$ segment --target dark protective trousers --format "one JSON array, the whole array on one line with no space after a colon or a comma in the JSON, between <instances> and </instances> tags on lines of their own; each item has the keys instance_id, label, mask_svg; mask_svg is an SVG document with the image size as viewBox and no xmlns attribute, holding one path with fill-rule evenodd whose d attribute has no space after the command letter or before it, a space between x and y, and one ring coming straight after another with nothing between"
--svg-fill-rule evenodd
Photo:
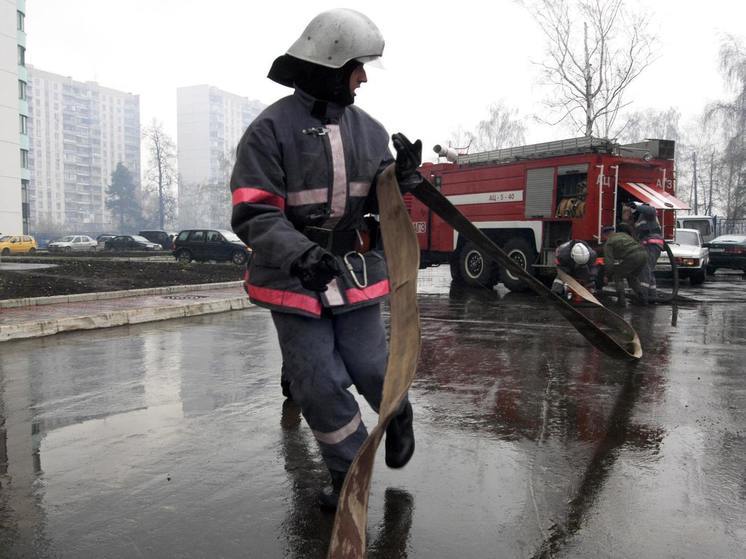
<instances>
[{"instance_id":1,"label":"dark protective trousers","mask_svg":"<svg viewBox=\"0 0 746 559\"><path fill-rule=\"evenodd\" d=\"M642 292L649 301L654 301L656 298L656 293L657 287L654 272L658 260L661 253L661 249L660 245L654 244L644 244L643 246L647 253L647 263L640 272L640 283Z\"/></svg>"},{"instance_id":2,"label":"dark protective trousers","mask_svg":"<svg viewBox=\"0 0 746 559\"><path fill-rule=\"evenodd\" d=\"M298 404L321 449L325 463L330 470L346 471L367 435L356 399L348 389L352 384L377 413L380 405L387 358L386 332L380 314L380 305L376 304L333 316L325 314L319 319L272 311L284 362L284 370L293 398Z\"/></svg>"}]
</instances>

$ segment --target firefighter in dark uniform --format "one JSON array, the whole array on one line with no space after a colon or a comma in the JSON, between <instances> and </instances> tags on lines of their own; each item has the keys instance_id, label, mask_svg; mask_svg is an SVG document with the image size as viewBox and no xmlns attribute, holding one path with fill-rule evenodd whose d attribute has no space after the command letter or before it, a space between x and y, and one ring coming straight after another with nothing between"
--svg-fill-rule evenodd
<instances>
[{"instance_id":1,"label":"firefighter in dark uniform","mask_svg":"<svg viewBox=\"0 0 746 559\"><path fill-rule=\"evenodd\" d=\"M647 253L647 264L643 269L640 276L640 283L647 302L654 303L657 296L656 291L657 287L654 272L659 257L664 247L664 241L660 224L657 218L656 209L647 204L638 204L634 213L636 215L635 230L637 238Z\"/></svg>"},{"instance_id":2,"label":"firefighter in dark uniform","mask_svg":"<svg viewBox=\"0 0 746 559\"><path fill-rule=\"evenodd\" d=\"M560 245L555 251L555 255L557 267L564 272L575 279L591 292L595 290L596 277L598 272L598 267L596 264L597 254L585 241L579 240L570 240ZM567 286L559 279L555 277L551 290L561 296L567 296Z\"/></svg>"},{"instance_id":3,"label":"firefighter in dark uniform","mask_svg":"<svg viewBox=\"0 0 746 559\"><path fill-rule=\"evenodd\" d=\"M363 14L349 9L335 9L317 15L287 52L275 60L267 77L295 91L268 107L251 124L239 143L231 183L233 207L232 228L254 252L245 286L253 303L271 310L282 353L284 371L291 392L314 435L331 476L332 488L321 493L320 506L334 509L347 471L367 433L355 398L348 389L353 385L376 412L380 406L387 356L387 342L379 305L390 291L383 251L378 249L364 215L377 212L376 183L380 172L394 160L388 147L389 137L381 124L353 104L355 89L368 80L362 64L382 56L384 40L377 26ZM386 462L389 467L403 467L414 452L411 405L406 399L398 416L391 422L386 435ZM397 161L397 176L403 183L417 169Z\"/></svg>"}]
</instances>

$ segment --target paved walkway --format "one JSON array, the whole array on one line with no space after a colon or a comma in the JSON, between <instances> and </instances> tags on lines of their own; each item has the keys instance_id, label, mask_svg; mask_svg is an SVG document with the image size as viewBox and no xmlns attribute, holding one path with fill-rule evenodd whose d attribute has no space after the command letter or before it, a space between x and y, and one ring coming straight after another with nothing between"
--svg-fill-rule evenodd
<instances>
[{"instance_id":1,"label":"paved walkway","mask_svg":"<svg viewBox=\"0 0 746 559\"><path fill-rule=\"evenodd\" d=\"M193 286L177 286L149 289L15 300L0 301L0 342L16 339L53 335L60 332L109 327L222 312L246 308L251 305L239 281L216 284L205 284Z\"/></svg>"},{"instance_id":2,"label":"paved walkway","mask_svg":"<svg viewBox=\"0 0 746 559\"><path fill-rule=\"evenodd\" d=\"M32 263L19 263L15 262L5 263L0 261L0 271L5 270L10 271L14 271L36 269L43 269L47 268L56 267L56 264Z\"/></svg>"}]
</instances>

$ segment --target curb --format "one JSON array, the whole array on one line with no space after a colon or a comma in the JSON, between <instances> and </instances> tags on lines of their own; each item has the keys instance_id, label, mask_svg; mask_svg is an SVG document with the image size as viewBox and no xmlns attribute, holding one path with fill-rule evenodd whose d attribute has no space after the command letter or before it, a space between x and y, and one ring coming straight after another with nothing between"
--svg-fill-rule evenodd
<instances>
[{"instance_id":1,"label":"curb","mask_svg":"<svg viewBox=\"0 0 746 559\"><path fill-rule=\"evenodd\" d=\"M244 294L243 296L209 301L190 303L178 306L134 308L125 310L111 311L85 316L33 321L24 323L0 326L0 342L18 339L48 336L64 332L112 327L209 314L245 309L254 306Z\"/></svg>"},{"instance_id":2,"label":"curb","mask_svg":"<svg viewBox=\"0 0 746 559\"><path fill-rule=\"evenodd\" d=\"M0 309L66 303L70 303L130 297L176 293L191 291L198 291L243 286L243 281L231 281L227 282L187 285L168 286L152 288L114 291L40 297L0 300Z\"/></svg>"}]
</instances>

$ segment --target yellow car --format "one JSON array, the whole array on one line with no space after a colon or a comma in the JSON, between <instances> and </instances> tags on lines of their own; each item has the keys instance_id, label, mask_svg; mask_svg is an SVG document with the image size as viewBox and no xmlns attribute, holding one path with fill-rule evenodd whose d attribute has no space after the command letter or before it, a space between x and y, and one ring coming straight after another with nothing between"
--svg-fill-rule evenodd
<instances>
[{"instance_id":1,"label":"yellow car","mask_svg":"<svg viewBox=\"0 0 746 559\"><path fill-rule=\"evenodd\" d=\"M0 255L6 256L13 254L33 254L37 248L37 244L35 240L32 236L24 235L19 235L15 236L8 235L0 237Z\"/></svg>"}]
</instances>

